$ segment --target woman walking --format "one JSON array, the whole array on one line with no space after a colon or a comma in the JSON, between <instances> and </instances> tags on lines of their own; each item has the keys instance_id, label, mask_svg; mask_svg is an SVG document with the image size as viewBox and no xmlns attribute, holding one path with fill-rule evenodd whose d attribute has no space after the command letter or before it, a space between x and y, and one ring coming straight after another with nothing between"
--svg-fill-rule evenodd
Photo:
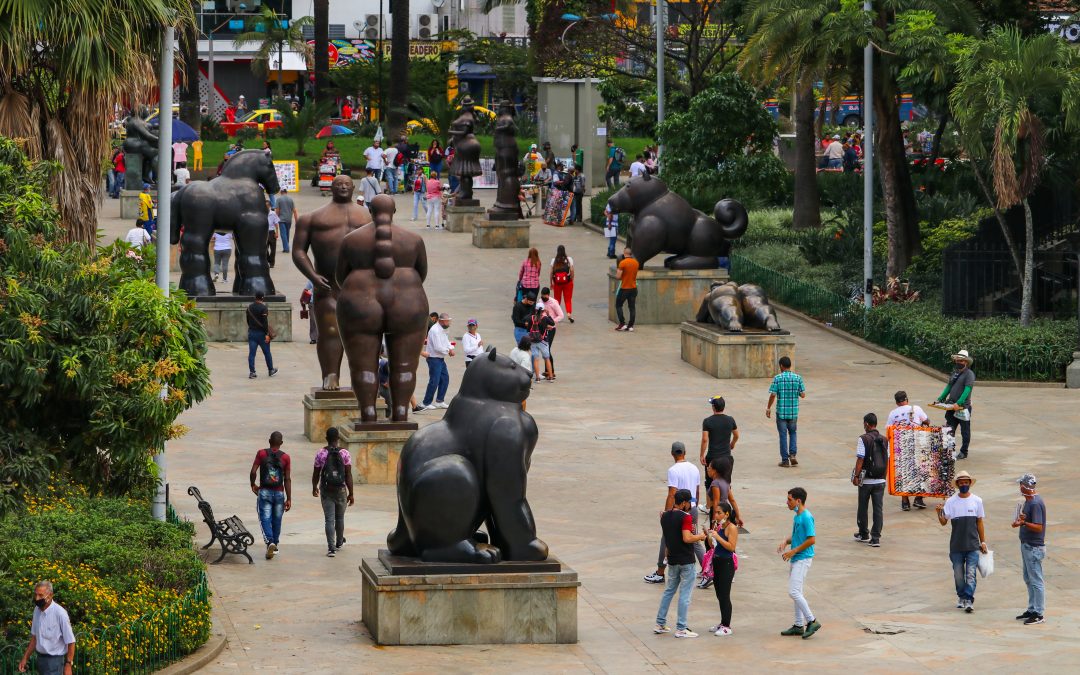
<instances>
[{"instance_id":1,"label":"woman walking","mask_svg":"<svg viewBox=\"0 0 1080 675\"><path fill-rule=\"evenodd\" d=\"M714 590L720 607L721 615L720 623L710 628L714 635L721 637L731 635L732 605L730 597L731 586L735 572L735 554L738 535L738 527L732 520L732 506L725 502L721 502L717 509L720 515L720 519L715 528L707 530L708 536L714 546L712 562L714 579Z\"/></svg>"},{"instance_id":2,"label":"woman walking","mask_svg":"<svg viewBox=\"0 0 1080 675\"><path fill-rule=\"evenodd\" d=\"M533 298L539 297L541 264L537 248L529 248L528 256L523 262L519 270L518 284L522 295L527 295L531 294Z\"/></svg>"},{"instance_id":3,"label":"woman walking","mask_svg":"<svg viewBox=\"0 0 1080 675\"><path fill-rule=\"evenodd\" d=\"M559 244L557 248L556 255L551 262L551 269L550 280L554 297L565 311L566 316L570 323L575 323L572 314L572 300L574 284L574 266L573 259L567 255L564 245Z\"/></svg>"},{"instance_id":4,"label":"woman walking","mask_svg":"<svg viewBox=\"0 0 1080 675\"><path fill-rule=\"evenodd\" d=\"M421 203L424 201L426 193L426 180L424 174L420 171L416 171L412 187L413 197L413 210L412 223L417 220Z\"/></svg>"},{"instance_id":5,"label":"woman walking","mask_svg":"<svg viewBox=\"0 0 1080 675\"><path fill-rule=\"evenodd\" d=\"M433 139L428 150L428 161L430 169L432 173L441 172L444 155L444 152L438 139Z\"/></svg>"},{"instance_id":6,"label":"woman walking","mask_svg":"<svg viewBox=\"0 0 1080 675\"><path fill-rule=\"evenodd\" d=\"M228 282L229 261L233 248L233 232L215 232L212 237L213 245L213 281L218 281L220 273L222 281Z\"/></svg>"},{"instance_id":7,"label":"woman walking","mask_svg":"<svg viewBox=\"0 0 1080 675\"><path fill-rule=\"evenodd\" d=\"M426 210L427 228L433 228L432 224L434 219L434 229L442 229L441 208L442 186L438 171L432 170L426 185Z\"/></svg>"}]
</instances>

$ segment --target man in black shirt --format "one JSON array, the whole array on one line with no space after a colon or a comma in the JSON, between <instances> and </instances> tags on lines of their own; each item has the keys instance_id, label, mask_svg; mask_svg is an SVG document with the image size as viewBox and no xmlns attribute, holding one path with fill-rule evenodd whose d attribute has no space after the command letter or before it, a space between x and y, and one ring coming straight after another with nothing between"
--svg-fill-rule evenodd
<instances>
[{"instance_id":1,"label":"man in black shirt","mask_svg":"<svg viewBox=\"0 0 1080 675\"><path fill-rule=\"evenodd\" d=\"M694 532L693 518L690 513L692 495L689 490L681 489L674 494L674 508L661 514L661 525L668 552L668 570L665 589L659 606L654 633L661 634L671 632L666 620L671 601L678 591L679 597L677 608L677 621L675 637L682 638L697 638L698 634L690 630L686 623L696 570L693 543L705 540L706 534Z\"/></svg>"},{"instance_id":2,"label":"man in black shirt","mask_svg":"<svg viewBox=\"0 0 1080 675\"><path fill-rule=\"evenodd\" d=\"M264 293L260 291L255 293L255 301L248 306L246 311L249 351L248 357L249 373L249 380L257 377L255 369L255 356L257 348L262 350L270 376L273 377L278 371L273 365L272 357L270 349L271 333L268 317L268 308L264 301L265 297Z\"/></svg>"},{"instance_id":3,"label":"man in black shirt","mask_svg":"<svg viewBox=\"0 0 1080 675\"><path fill-rule=\"evenodd\" d=\"M700 461L705 468L714 459L731 455L739 438L739 433L734 418L724 413L726 402L722 396L715 396L709 399L713 414L703 420L700 453ZM699 510L703 513L711 513L712 504L699 504ZM706 494L708 494L708 480L707 471L703 470L706 486Z\"/></svg>"},{"instance_id":4,"label":"man in black shirt","mask_svg":"<svg viewBox=\"0 0 1080 675\"><path fill-rule=\"evenodd\" d=\"M520 343L522 337L528 335L529 322L534 310L535 301L535 297L528 293L524 293L520 301L516 302L512 311L512 321L514 328L514 335L515 343Z\"/></svg>"}]
</instances>

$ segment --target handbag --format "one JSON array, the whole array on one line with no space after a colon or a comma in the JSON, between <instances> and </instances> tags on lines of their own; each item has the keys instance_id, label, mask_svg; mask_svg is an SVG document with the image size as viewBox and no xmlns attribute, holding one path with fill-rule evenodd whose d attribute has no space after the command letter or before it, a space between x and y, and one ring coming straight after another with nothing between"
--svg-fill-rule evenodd
<instances>
[{"instance_id":1,"label":"handbag","mask_svg":"<svg viewBox=\"0 0 1080 675\"><path fill-rule=\"evenodd\" d=\"M994 571L994 564L993 551L989 549L985 554L980 551L977 566L980 575L985 578L991 576Z\"/></svg>"}]
</instances>

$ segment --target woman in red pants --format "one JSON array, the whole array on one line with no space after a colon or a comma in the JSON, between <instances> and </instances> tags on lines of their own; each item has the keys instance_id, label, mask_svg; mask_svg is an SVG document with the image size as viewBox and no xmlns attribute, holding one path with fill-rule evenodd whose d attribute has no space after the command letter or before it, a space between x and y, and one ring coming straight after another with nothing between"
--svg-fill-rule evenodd
<instances>
[{"instance_id":1,"label":"woman in red pants","mask_svg":"<svg viewBox=\"0 0 1080 675\"><path fill-rule=\"evenodd\" d=\"M575 323L572 314L572 300L574 284L574 266L573 259L567 256L564 245L559 245L555 256L551 262L551 268L550 281L554 297L564 310L567 318L571 323Z\"/></svg>"}]
</instances>

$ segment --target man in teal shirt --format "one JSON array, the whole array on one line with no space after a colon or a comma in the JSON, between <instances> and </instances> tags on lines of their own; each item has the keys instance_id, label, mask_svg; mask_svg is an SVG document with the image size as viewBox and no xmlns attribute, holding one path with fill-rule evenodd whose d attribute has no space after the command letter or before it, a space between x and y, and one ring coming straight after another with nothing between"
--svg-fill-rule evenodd
<instances>
[{"instance_id":1,"label":"man in teal shirt","mask_svg":"<svg viewBox=\"0 0 1080 675\"><path fill-rule=\"evenodd\" d=\"M789 596L793 599L795 612L795 622L791 627L781 632L782 636L800 636L804 639L809 638L821 628L803 595L803 586L814 556L814 546L816 542L814 520L812 515L805 507L807 494L804 488L796 487L787 492L787 507L794 512L792 535L784 540L778 547L777 551L785 561L790 562L789 583Z\"/></svg>"},{"instance_id":2,"label":"man in teal shirt","mask_svg":"<svg viewBox=\"0 0 1080 675\"><path fill-rule=\"evenodd\" d=\"M774 377L769 389L770 394L766 411L766 417L771 417L772 404L776 401L776 424L779 436L779 448L781 459L779 466L785 468L798 466L797 453L797 420L799 412L799 400L805 397L805 388L802 377L790 371L793 364L788 356L782 356L778 362L781 372Z\"/></svg>"}]
</instances>

